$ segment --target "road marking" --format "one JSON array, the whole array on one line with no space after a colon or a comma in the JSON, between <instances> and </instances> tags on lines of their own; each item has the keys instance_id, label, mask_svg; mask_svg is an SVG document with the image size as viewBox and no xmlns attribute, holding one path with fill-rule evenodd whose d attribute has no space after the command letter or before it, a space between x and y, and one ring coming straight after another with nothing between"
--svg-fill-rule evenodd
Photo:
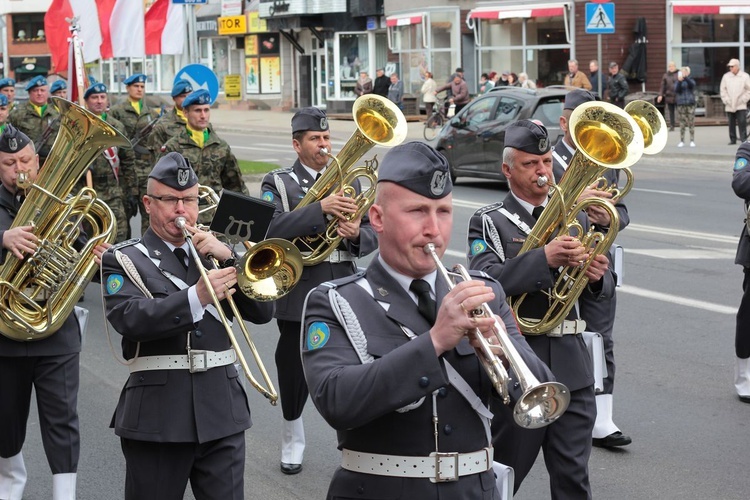
<instances>
[{"instance_id":1,"label":"road marking","mask_svg":"<svg viewBox=\"0 0 750 500\"><path fill-rule=\"evenodd\" d=\"M629 255L633 254L646 256L663 259L678 260L691 260L714 259L734 259L736 251L732 249L634 249L628 246L624 252Z\"/></svg>"},{"instance_id":2,"label":"road marking","mask_svg":"<svg viewBox=\"0 0 750 500\"><path fill-rule=\"evenodd\" d=\"M696 195L692 193L676 192L660 190L656 190L641 188L632 188L633 191L636 191L652 193L678 196L693 197Z\"/></svg>"},{"instance_id":3,"label":"road marking","mask_svg":"<svg viewBox=\"0 0 750 500\"><path fill-rule=\"evenodd\" d=\"M689 231L677 229L631 223L626 227L625 231L632 231L688 238L703 240L707 240L713 242L720 242L736 244L738 240L738 236L724 235L712 233Z\"/></svg>"},{"instance_id":4,"label":"road marking","mask_svg":"<svg viewBox=\"0 0 750 500\"><path fill-rule=\"evenodd\" d=\"M727 315L736 315L737 311L737 307L731 307L700 300L697 300L670 294L658 292L628 285L624 285L618 288L620 292L638 296L644 298L658 300L678 305L686 306Z\"/></svg>"}]
</instances>

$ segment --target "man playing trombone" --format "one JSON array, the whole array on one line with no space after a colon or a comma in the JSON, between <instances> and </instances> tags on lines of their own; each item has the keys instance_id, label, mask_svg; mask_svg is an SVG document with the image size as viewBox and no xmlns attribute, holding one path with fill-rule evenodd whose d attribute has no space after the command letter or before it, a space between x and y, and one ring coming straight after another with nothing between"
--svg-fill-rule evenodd
<instances>
[{"instance_id":1,"label":"man playing trombone","mask_svg":"<svg viewBox=\"0 0 750 500\"><path fill-rule=\"evenodd\" d=\"M237 354L231 345L226 326L220 319L219 306L231 320L231 312L225 299L232 295L243 318L259 324L269 322L273 313L273 303L259 303L235 293L237 280L236 269L231 266L214 270L207 259L212 257L222 264L233 256L232 251L211 234L194 229L198 213L198 179L190 166L179 153L170 153L159 160L149 175L148 190L143 202L150 217L150 226L141 240L131 240L115 247L103 256L103 265L107 319L123 337L122 350L131 374L124 387L111 424L120 438L126 466L125 499L148 499L181 498L189 480L196 498L244 499L245 431L251 424L248 402L235 365ZM187 241L178 218L184 218L193 243ZM200 254L200 263L187 257L194 249ZM198 265L211 269L203 280Z\"/></svg>"},{"instance_id":2,"label":"man playing trombone","mask_svg":"<svg viewBox=\"0 0 750 500\"><path fill-rule=\"evenodd\" d=\"M479 209L470 220L468 234L470 268L483 271L499 281L509 296L527 296L518 311L519 321L532 322L543 317L551 304L548 293L558 278L558 268L565 266L577 267L588 259L588 251L574 235L562 234L541 246L518 254L548 202L549 182L552 177L552 156L546 128L527 119L510 125L506 130L502 169L508 180L510 191L504 201ZM588 461L592 445L591 435L596 415L593 381L592 364L582 336L585 326L573 308L563 322L535 335L521 328L530 346L549 367L557 379L570 389L571 398L568 410L556 421L544 428L531 430L512 425L505 406L495 405L494 436L496 460L514 467L517 490L535 461L541 447L549 473L552 499L591 499L588 469ZM615 285L607 269L608 259L603 255L596 256L585 274L591 283L584 292L598 296L611 295ZM585 231L589 224L585 212L574 212Z\"/></svg>"},{"instance_id":3,"label":"man playing trombone","mask_svg":"<svg viewBox=\"0 0 750 500\"><path fill-rule=\"evenodd\" d=\"M542 380L552 376L520 336L500 285L489 277L450 284L436 268L448 246L452 227L452 187L448 164L442 155L424 143L412 142L392 148L380 164L375 203L369 210L371 224L378 235L379 253L364 272L321 285L309 294L305 306L302 349L305 373L314 404L329 424L337 430L342 462L331 482L327 498L472 499L501 499L495 487L487 403L496 393L475 352L480 333L490 345L497 343L493 328L504 329L522 359ZM477 316L473 312L487 303L499 317ZM511 398L519 396L518 384L510 384ZM426 251L428 244L434 245L434 256Z\"/></svg>"}]
</instances>

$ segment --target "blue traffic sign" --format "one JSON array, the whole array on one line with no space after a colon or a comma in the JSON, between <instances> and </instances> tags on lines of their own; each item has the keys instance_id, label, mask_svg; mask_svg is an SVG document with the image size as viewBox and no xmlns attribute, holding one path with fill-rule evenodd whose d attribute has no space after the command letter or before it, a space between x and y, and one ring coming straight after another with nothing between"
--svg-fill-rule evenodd
<instances>
[{"instance_id":1,"label":"blue traffic sign","mask_svg":"<svg viewBox=\"0 0 750 500\"><path fill-rule=\"evenodd\" d=\"M586 3L586 23L585 32L588 34L611 34L615 33L615 6L614 2L609 2L605 3Z\"/></svg>"},{"instance_id":2,"label":"blue traffic sign","mask_svg":"<svg viewBox=\"0 0 750 500\"><path fill-rule=\"evenodd\" d=\"M183 4L187 5L198 4L207 4L209 0L171 0L171 3L176 4Z\"/></svg>"},{"instance_id":3,"label":"blue traffic sign","mask_svg":"<svg viewBox=\"0 0 750 500\"><path fill-rule=\"evenodd\" d=\"M217 77L211 69L201 64L190 64L179 70L175 76L174 81L184 79L191 83L193 90L204 89L208 91L210 95L212 103L215 102L219 92L219 82Z\"/></svg>"}]
</instances>

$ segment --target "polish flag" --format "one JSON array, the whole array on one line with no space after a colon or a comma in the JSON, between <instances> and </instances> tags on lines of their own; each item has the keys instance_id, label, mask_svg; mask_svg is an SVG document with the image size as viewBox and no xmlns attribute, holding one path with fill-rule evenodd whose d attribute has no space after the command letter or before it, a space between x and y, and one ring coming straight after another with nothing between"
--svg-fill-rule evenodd
<instances>
[{"instance_id":1,"label":"polish flag","mask_svg":"<svg viewBox=\"0 0 750 500\"><path fill-rule=\"evenodd\" d=\"M114 5L108 16L106 12L101 14L102 18L107 18L110 32L110 40L113 57L145 57L144 14L144 4L142 0L115 0ZM109 2L100 2L104 5Z\"/></svg>"},{"instance_id":2,"label":"polish flag","mask_svg":"<svg viewBox=\"0 0 750 500\"><path fill-rule=\"evenodd\" d=\"M52 57L52 72L62 73L68 70L68 41L70 37L69 24L65 19L78 18L79 34L82 44L84 62L91 62L101 58L100 48L102 38L95 0L53 0L45 15L44 21L46 38Z\"/></svg>"},{"instance_id":3,"label":"polish flag","mask_svg":"<svg viewBox=\"0 0 750 500\"><path fill-rule=\"evenodd\" d=\"M174 4L169 0L156 0L147 11L145 15L145 51L147 55L170 54L181 54L183 50L185 34L184 6Z\"/></svg>"},{"instance_id":4,"label":"polish flag","mask_svg":"<svg viewBox=\"0 0 750 500\"><path fill-rule=\"evenodd\" d=\"M98 13L99 23L101 30L102 44L101 42L100 50L102 58L109 59L113 57L112 45L110 31L110 22L112 11L117 0L95 0Z\"/></svg>"}]
</instances>

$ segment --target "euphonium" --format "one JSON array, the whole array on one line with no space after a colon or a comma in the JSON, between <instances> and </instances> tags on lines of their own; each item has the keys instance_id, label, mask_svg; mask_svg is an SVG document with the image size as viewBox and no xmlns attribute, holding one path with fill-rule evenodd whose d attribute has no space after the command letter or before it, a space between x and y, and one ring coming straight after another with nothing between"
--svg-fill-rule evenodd
<instances>
[{"instance_id":1,"label":"euphonium","mask_svg":"<svg viewBox=\"0 0 750 500\"><path fill-rule=\"evenodd\" d=\"M391 147L398 145L405 139L407 131L406 120L400 109L388 99L375 94L367 94L359 97L354 103L352 113L357 128L336 157L324 150L332 160L325 172L308 191L296 208L300 208L320 200L334 192L344 191L344 195L355 198L359 209L348 216L349 220L357 219L367 211L374 201L375 194L377 159L366 162L365 166L349 168L370 149L376 145ZM342 239L337 233L338 221L334 217L328 224L326 230L319 235L299 237L292 240L303 252L303 265L315 265L325 260L337 247ZM357 196L353 181L359 178L367 179L368 187Z\"/></svg>"},{"instance_id":2,"label":"euphonium","mask_svg":"<svg viewBox=\"0 0 750 500\"><path fill-rule=\"evenodd\" d=\"M28 225L34 225L34 233L39 239L38 249L20 261L9 252L0 270L0 333L14 340L40 340L53 334L61 327L71 312L97 268L93 247L101 243L114 241L116 221L109 207L96 197L96 192L87 187L71 198L67 199L76 183L96 156L108 147L128 145L128 140L115 129L78 105L57 97L51 97L61 114L60 129L43 168L34 184L27 189L27 196L14 220L11 228ZM80 233L80 224L85 221L93 231L83 248L76 250L74 245Z\"/></svg>"}]
</instances>

